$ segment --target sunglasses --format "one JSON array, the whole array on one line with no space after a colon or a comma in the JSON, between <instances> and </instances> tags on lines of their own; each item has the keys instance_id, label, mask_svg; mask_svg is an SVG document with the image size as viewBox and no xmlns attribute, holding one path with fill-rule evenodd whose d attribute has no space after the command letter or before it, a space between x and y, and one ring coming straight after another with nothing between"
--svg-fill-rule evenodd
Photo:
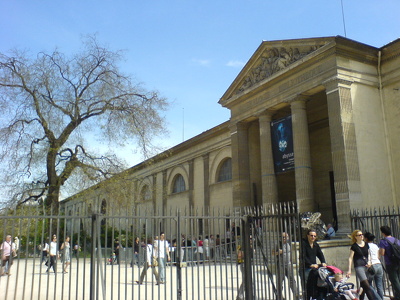
<instances>
[{"instance_id":1,"label":"sunglasses","mask_svg":"<svg viewBox=\"0 0 400 300\"><path fill-rule=\"evenodd\" d=\"M355 236L361 237L359 236L363 236L363 234L359 234Z\"/></svg>"},{"instance_id":2,"label":"sunglasses","mask_svg":"<svg viewBox=\"0 0 400 300\"><path fill-rule=\"evenodd\" d=\"M316 235L308 235L311 237L316 237Z\"/></svg>"}]
</instances>

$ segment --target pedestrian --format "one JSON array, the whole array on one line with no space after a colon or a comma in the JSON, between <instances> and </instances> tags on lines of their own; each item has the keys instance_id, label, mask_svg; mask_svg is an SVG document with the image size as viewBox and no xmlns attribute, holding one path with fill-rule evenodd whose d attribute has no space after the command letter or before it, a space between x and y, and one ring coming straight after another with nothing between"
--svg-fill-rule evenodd
<instances>
[{"instance_id":1,"label":"pedestrian","mask_svg":"<svg viewBox=\"0 0 400 300\"><path fill-rule=\"evenodd\" d=\"M240 231L240 227L235 225L234 221L231 225L231 235L232 251L235 251L236 249L236 243L238 239L240 239L241 234Z\"/></svg>"},{"instance_id":2,"label":"pedestrian","mask_svg":"<svg viewBox=\"0 0 400 300\"><path fill-rule=\"evenodd\" d=\"M53 268L54 273L56 273L56 264L58 256L58 250L57 239L56 235L53 235L52 240L49 246L49 262L48 267L46 271L48 273L51 267L52 268Z\"/></svg>"},{"instance_id":3,"label":"pedestrian","mask_svg":"<svg viewBox=\"0 0 400 300\"><path fill-rule=\"evenodd\" d=\"M221 241L220 234L218 234L216 235L215 246L215 257L218 262L221 258Z\"/></svg>"},{"instance_id":4,"label":"pedestrian","mask_svg":"<svg viewBox=\"0 0 400 300\"><path fill-rule=\"evenodd\" d=\"M383 276L383 268L380 259L379 248L374 242L375 237L372 233L368 232L367 231L364 235L364 240L367 244L368 243L372 266L371 266L374 270L374 274L369 274L368 279L370 285L371 285L373 281L378 294L382 299L384 299Z\"/></svg>"},{"instance_id":5,"label":"pedestrian","mask_svg":"<svg viewBox=\"0 0 400 300\"><path fill-rule=\"evenodd\" d=\"M210 258L210 243L209 236L205 236L205 239L203 241L204 260L208 261Z\"/></svg>"},{"instance_id":6,"label":"pedestrian","mask_svg":"<svg viewBox=\"0 0 400 300\"><path fill-rule=\"evenodd\" d=\"M42 247L41 245L42 257L41 263L45 262L46 267L48 265L48 261L49 247L48 238L45 242L44 240Z\"/></svg>"},{"instance_id":7,"label":"pedestrian","mask_svg":"<svg viewBox=\"0 0 400 300\"><path fill-rule=\"evenodd\" d=\"M333 237L335 237L336 233L334 228L332 224L330 223L328 224L327 225L327 231L325 237L326 240L330 240Z\"/></svg>"},{"instance_id":8,"label":"pedestrian","mask_svg":"<svg viewBox=\"0 0 400 300\"><path fill-rule=\"evenodd\" d=\"M0 276L6 275L10 276L11 275L11 271L10 270L13 263L13 251L15 251L15 249L13 249L12 237L11 235L7 235L5 240L1 245L0 247L2 260L1 267Z\"/></svg>"},{"instance_id":9,"label":"pedestrian","mask_svg":"<svg viewBox=\"0 0 400 300\"><path fill-rule=\"evenodd\" d=\"M392 299L400 300L400 268L399 264L394 261L396 259L392 256L393 252L393 248L392 244L400 245L400 241L392 236L392 232L390 227L386 226L382 226L380 229L383 239L380 240L379 247L379 251L380 255L384 257L386 269L386 272L392 285L394 296Z\"/></svg>"},{"instance_id":10,"label":"pedestrian","mask_svg":"<svg viewBox=\"0 0 400 300\"><path fill-rule=\"evenodd\" d=\"M160 235L160 239L157 241L155 249L157 260L158 258L158 264L159 280L161 284L162 284L166 282L166 274L165 276L166 263L170 261L170 255L169 246L170 246L168 242L165 238L165 233L161 231Z\"/></svg>"},{"instance_id":11,"label":"pedestrian","mask_svg":"<svg viewBox=\"0 0 400 300\"><path fill-rule=\"evenodd\" d=\"M115 240L114 246L114 250L115 260L119 266L120 262L120 248L121 248L119 240L117 240L119 239ZM114 263L114 260L113 261Z\"/></svg>"},{"instance_id":12,"label":"pedestrian","mask_svg":"<svg viewBox=\"0 0 400 300\"><path fill-rule=\"evenodd\" d=\"M231 244L231 240L232 234L229 227L228 227L225 234L225 253L226 258L230 258L231 249L232 245Z\"/></svg>"},{"instance_id":13,"label":"pedestrian","mask_svg":"<svg viewBox=\"0 0 400 300\"><path fill-rule=\"evenodd\" d=\"M278 246L273 253L277 258L277 283L278 299L282 299L284 298L282 294L283 288L283 283L286 277L288 280L290 289L291 289L294 296L294 299L298 299L298 295L296 283L294 276L292 261L291 254L292 254L291 249L291 244L289 234L283 231L281 240Z\"/></svg>"},{"instance_id":14,"label":"pedestrian","mask_svg":"<svg viewBox=\"0 0 400 300\"><path fill-rule=\"evenodd\" d=\"M64 265L63 270L64 273L68 273L68 271L67 271L71 261L70 248L70 237L68 236L67 235L63 244L62 244L60 248L62 255L61 254L63 265Z\"/></svg>"},{"instance_id":15,"label":"pedestrian","mask_svg":"<svg viewBox=\"0 0 400 300\"><path fill-rule=\"evenodd\" d=\"M241 276L242 278L240 286L239 284L238 294L236 298L236 300L243 300L244 298L244 283L243 285L245 273L244 270L244 252L241 247L241 245L238 245L237 248L236 252L237 256L237 262L241 272Z\"/></svg>"},{"instance_id":16,"label":"pedestrian","mask_svg":"<svg viewBox=\"0 0 400 300\"><path fill-rule=\"evenodd\" d=\"M368 269L371 265L371 256L369 253L369 248L368 244L364 240L363 233L359 230L354 230L351 235L351 238L353 243L350 249L350 253L348 261L348 267L347 278L350 278L353 262L357 278L358 279L363 290L361 294L361 298L363 299L365 294L367 295L368 299L373 300L381 300L381 299L374 289L370 285L368 279Z\"/></svg>"},{"instance_id":17,"label":"pedestrian","mask_svg":"<svg viewBox=\"0 0 400 300\"><path fill-rule=\"evenodd\" d=\"M215 236L211 234L209 240L209 256L211 260L214 260L215 256L215 245L216 247L215 242L216 242L214 237Z\"/></svg>"},{"instance_id":18,"label":"pedestrian","mask_svg":"<svg viewBox=\"0 0 400 300\"><path fill-rule=\"evenodd\" d=\"M77 244L75 244L73 248L73 255L78 261L79 255L80 250L81 252L81 247Z\"/></svg>"},{"instance_id":19,"label":"pedestrian","mask_svg":"<svg viewBox=\"0 0 400 300\"><path fill-rule=\"evenodd\" d=\"M139 258L140 241L139 237L136 237L134 241L133 248L134 252L134 256L133 259L131 263L131 267L133 267L133 264L137 264L137 266L140 266L140 256Z\"/></svg>"},{"instance_id":20,"label":"pedestrian","mask_svg":"<svg viewBox=\"0 0 400 300\"><path fill-rule=\"evenodd\" d=\"M319 291L316 285L316 279L318 275L317 269L318 270L320 266L324 267L326 266L326 261L323 253L319 245L316 241L317 237L316 231L313 229L309 229L307 233L307 239L304 239L302 245L302 264L303 272L299 273L303 276L304 285L306 288L307 300L312 296L316 295L315 299L319 296L320 291ZM313 280L309 280L311 273L312 273ZM320 265L317 262L317 258L319 259Z\"/></svg>"},{"instance_id":21,"label":"pedestrian","mask_svg":"<svg viewBox=\"0 0 400 300\"><path fill-rule=\"evenodd\" d=\"M160 285L159 275L156 269L157 265L157 260L154 254L153 243L152 239L148 237L146 248L146 261L144 265L144 267L141 273L139 281L136 281L137 284L142 284L145 276L147 276L147 271L150 266L152 270L152 272L156 280L156 285Z\"/></svg>"},{"instance_id":22,"label":"pedestrian","mask_svg":"<svg viewBox=\"0 0 400 300\"><path fill-rule=\"evenodd\" d=\"M199 263L203 261L204 255L203 241L201 236L199 236L197 241L196 244L197 247L195 252L196 252L197 259L196 259L198 264Z\"/></svg>"},{"instance_id":23,"label":"pedestrian","mask_svg":"<svg viewBox=\"0 0 400 300\"><path fill-rule=\"evenodd\" d=\"M14 242L15 248L14 246L15 252L16 255L20 247L20 241L18 237L16 237L18 236L14 237Z\"/></svg>"},{"instance_id":24,"label":"pedestrian","mask_svg":"<svg viewBox=\"0 0 400 300\"><path fill-rule=\"evenodd\" d=\"M303 241L303 245L302 243L303 249L303 257L304 277L306 284L308 279L309 274L312 269L317 269L320 267L317 263L317 257L322 265L320 266L326 267L326 261L323 253L319 245L316 241L317 235L315 229L310 229L307 233L307 239Z\"/></svg>"}]
</instances>

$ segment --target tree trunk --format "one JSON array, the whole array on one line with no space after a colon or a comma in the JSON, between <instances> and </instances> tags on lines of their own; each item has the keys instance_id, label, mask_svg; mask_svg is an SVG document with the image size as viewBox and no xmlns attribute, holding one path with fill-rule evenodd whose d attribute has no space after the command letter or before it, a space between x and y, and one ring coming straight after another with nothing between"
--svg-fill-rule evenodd
<instances>
[{"instance_id":1,"label":"tree trunk","mask_svg":"<svg viewBox=\"0 0 400 300\"><path fill-rule=\"evenodd\" d=\"M45 206L48 212L48 213L57 214L58 214L59 210L59 202L60 186L56 185L50 185L47 196L45 202Z\"/></svg>"}]
</instances>

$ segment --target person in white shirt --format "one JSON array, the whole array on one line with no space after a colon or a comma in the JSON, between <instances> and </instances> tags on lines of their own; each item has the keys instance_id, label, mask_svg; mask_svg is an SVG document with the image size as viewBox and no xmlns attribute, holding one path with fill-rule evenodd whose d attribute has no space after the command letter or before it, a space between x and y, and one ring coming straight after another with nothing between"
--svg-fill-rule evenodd
<instances>
[{"instance_id":1,"label":"person in white shirt","mask_svg":"<svg viewBox=\"0 0 400 300\"><path fill-rule=\"evenodd\" d=\"M162 231L159 238L161 238L155 242L155 250L156 256L158 259L158 268L160 280L160 283L164 284L166 280L165 275L166 262L171 260L170 259L169 244L167 240L165 240L165 233L163 232Z\"/></svg>"},{"instance_id":2,"label":"person in white shirt","mask_svg":"<svg viewBox=\"0 0 400 300\"><path fill-rule=\"evenodd\" d=\"M43 243L42 250L42 264L44 261L47 267L48 264L48 260L47 255L48 257L49 248L48 239L47 241Z\"/></svg>"},{"instance_id":3,"label":"person in white shirt","mask_svg":"<svg viewBox=\"0 0 400 300\"><path fill-rule=\"evenodd\" d=\"M52 240L52 241L50 244L49 255L50 259L49 260L49 264L47 269L46 272L50 272L49 271L52 266L54 273L56 273L56 265L58 253L57 237L54 234Z\"/></svg>"},{"instance_id":4,"label":"person in white shirt","mask_svg":"<svg viewBox=\"0 0 400 300\"><path fill-rule=\"evenodd\" d=\"M209 237L207 235L203 241L204 255L205 253L205 260L209 260L210 256Z\"/></svg>"},{"instance_id":5,"label":"person in white shirt","mask_svg":"<svg viewBox=\"0 0 400 300\"><path fill-rule=\"evenodd\" d=\"M153 262L157 260L156 259L153 247L152 239L150 237L147 241L146 249L146 253L147 261L144 265L139 281L136 281L136 283L141 284L143 283L144 278L147 274L147 271L150 266L151 268L156 280L156 285L160 284L159 275L157 271L156 266Z\"/></svg>"},{"instance_id":6,"label":"person in white shirt","mask_svg":"<svg viewBox=\"0 0 400 300\"><path fill-rule=\"evenodd\" d=\"M384 299L383 276L383 268L380 259L379 251L379 247L374 243L373 242L375 238L375 237L372 233L368 232L367 231L364 235L364 241L368 243L369 249L369 253L371 257L371 264L375 271L375 274L368 276L368 280L371 286L373 281L374 281L375 287L379 296L383 299Z\"/></svg>"}]
</instances>

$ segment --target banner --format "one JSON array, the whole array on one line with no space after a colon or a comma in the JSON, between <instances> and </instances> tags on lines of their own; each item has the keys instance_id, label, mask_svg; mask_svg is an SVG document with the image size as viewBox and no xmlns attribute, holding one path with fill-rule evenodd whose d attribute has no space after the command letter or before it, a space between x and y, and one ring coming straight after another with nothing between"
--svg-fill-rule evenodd
<instances>
[{"instance_id":1,"label":"banner","mask_svg":"<svg viewBox=\"0 0 400 300\"><path fill-rule=\"evenodd\" d=\"M293 147L292 124L292 117L291 115L284 118L271 122L271 134L273 154L275 173L285 172L294 168L294 156Z\"/></svg>"}]
</instances>

